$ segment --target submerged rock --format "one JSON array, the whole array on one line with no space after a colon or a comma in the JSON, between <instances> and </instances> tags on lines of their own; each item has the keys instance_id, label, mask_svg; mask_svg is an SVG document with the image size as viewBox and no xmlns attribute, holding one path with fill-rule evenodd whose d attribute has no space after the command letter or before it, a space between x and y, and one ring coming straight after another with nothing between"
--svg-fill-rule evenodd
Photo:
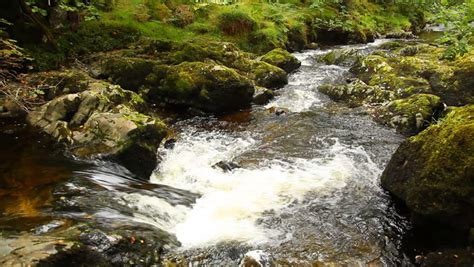
<instances>
[{"instance_id":1,"label":"submerged rock","mask_svg":"<svg viewBox=\"0 0 474 267\"><path fill-rule=\"evenodd\" d=\"M254 86L250 80L239 74L235 70L218 64L198 62L186 62L170 67L160 87L156 88L150 88L148 95L153 102L163 101L170 104L189 106L201 109L210 112L227 112L249 107L254 93Z\"/></svg>"},{"instance_id":2,"label":"submerged rock","mask_svg":"<svg viewBox=\"0 0 474 267\"><path fill-rule=\"evenodd\" d=\"M158 120L136 111L143 109L144 101L137 94L106 83L100 83L101 87L97 86L90 90L74 94L68 94L54 99L28 115L28 120L31 125L38 127L44 132L50 135L59 142L65 143L73 154L80 157L89 157L97 155L111 157L119 161L134 173L147 178L156 165L156 150L162 139L166 134L166 125Z\"/></svg>"},{"instance_id":3,"label":"submerged rock","mask_svg":"<svg viewBox=\"0 0 474 267\"><path fill-rule=\"evenodd\" d=\"M431 220L462 230L467 233L474 224L474 185L473 181L474 165L474 104L463 107L455 108L440 122L429 127L419 134L404 141L399 147L381 176L382 186L404 202L412 212L415 223L420 223Z\"/></svg>"},{"instance_id":4,"label":"submerged rock","mask_svg":"<svg viewBox=\"0 0 474 267\"><path fill-rule=\"evenodd\" d=\"M294 56L287 51L280 48L278 48L269 52L262 57L261 60L270 64L278 67L284 70L288 73L289 73L297 69L301 66L301 62Z\"/></svg>"},{"instance_id":5,"label":"submerged rock","mask_svg":"<svg viewBox=\"0 0 474 267\"><path fill-rule=\"evenodd\" d=\"M229 161L219 161L219 162L213 165L213 167L222 169L225 172L232 171L234 169L239 168L241 167L237 164Z\"/></svg>"},{"instance_id":6,"label":"submerged rock","mask_svg":"<svg viewBox=\"0 0 474 267\"><path fill-rule=\"evenodd\" d=\"M407 98L395 100L379 108L376 119L384 124L395 128L402 133L407 134L414 134L426 128L444 109L444 105L438 96L426 94L416 94Z\"/></svg>"}]
</instances>

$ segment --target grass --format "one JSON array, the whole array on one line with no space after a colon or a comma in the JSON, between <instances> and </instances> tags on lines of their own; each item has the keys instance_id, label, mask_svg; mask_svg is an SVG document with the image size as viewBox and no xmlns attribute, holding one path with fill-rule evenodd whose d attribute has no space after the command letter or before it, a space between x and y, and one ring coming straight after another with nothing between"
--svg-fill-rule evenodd
<instances>
[{"instance_id":1,"label":"grass","mask_svg":"<svg viewBox=\"0 0 474 267\"><path fill-rule=\"evenodd\" d=\"M66 59L97 51L103 51L120 48L129 44L141 36L150 39L168 40L179 43L188 42L192 40L217 40L233 42L246 51L262 54L274 48L297 50L304 48L305 44L318 41L317 33L319 29L337 31L362 33L363 37L367 33L382 32L408 29L410 25L409 17L392 6L383 6L363 0L354 1L345 9L341 9L339 4L322 4L317 8L312 8L298 1L280 1L286 3L269 3L244 0L237 4L227 5L205 4L183 5L176 1L168 1L167 6L158 0L121 0L109 11L100 11L98 21L83 22L78 32L67 33L58 38L59 46L55 49L44 47L30 47L34 57L40 62L40 69L54 68ZM175 23L183 19L186 23ZM365 40L360 38L355 41Z\"/></svg>"}]
</instances>

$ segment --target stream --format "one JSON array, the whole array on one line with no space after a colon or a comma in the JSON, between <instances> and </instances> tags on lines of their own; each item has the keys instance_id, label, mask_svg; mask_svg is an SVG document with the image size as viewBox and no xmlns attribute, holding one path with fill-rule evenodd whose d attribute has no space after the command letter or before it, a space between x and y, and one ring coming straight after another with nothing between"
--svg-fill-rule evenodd
<instances>
[{"instance_id":1,"label":"stream","mask_svg":"<svg viewBox=\"0 0 474 267\"><path fill-rule=\"evenodd\" d=\"M206 265L238 265L245 255L264 261L272 260L280 263L309 264L320 262L359 266L371 263L389 266L410 264L400 249L403 234L409 227L407 221L397 213L390 197L380 187L379 176L403 138L393 130L376 124L363 108L350 108L332 101L316 89L323 83L337 83L349 77L348 68L318 63L314 58L339 47L311 50L293 54L303 63L301 67L290 75L288 85L278 91L276 98L265 106L254 106L251 110L220 117L199 117L178 120L172 127L176 134L176 142L172 148L159 148L160 163L148 182L138 180L124 168L111 162L98 161L82 162L64 159L57 155L49 155L50 145L34 142L26 129L11 132L4 129L0 136L0 140L7 151L2 157L1 170L4 174L0 182L9 186L0 189L0 231L11 234L21 231L45 232L65 224L75 222L94 222L97 227L111 229L121 228L154 231L167 243L163 257L170 262L186 261ZM359 50L363 53L372 51L386 40L378 40L371 44L342 46Z\"/></svg>"}]
</instances>

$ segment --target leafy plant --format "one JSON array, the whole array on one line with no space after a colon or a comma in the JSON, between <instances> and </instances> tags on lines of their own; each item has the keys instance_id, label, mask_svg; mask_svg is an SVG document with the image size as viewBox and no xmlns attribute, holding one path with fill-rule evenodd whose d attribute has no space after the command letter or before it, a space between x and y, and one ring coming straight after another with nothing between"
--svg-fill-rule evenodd
<instances>
[{"instance_id":1,"label":"leafy plant","mask_svg":"<svg viewBox=\"0 0 474 267\"><path fill-rule=\"evenodd\" d=\"M443 58L451 60L455 59L459 55L463 55L471 49L474 35L474 28L472 24L474 20L474 2L470 2L457 5L448 6L444 5L437 5L440 11L435 18L437 22L445 26L446 30L443 36L437 41L448 46L444 53Z\"/></svg>"}]
</instances>

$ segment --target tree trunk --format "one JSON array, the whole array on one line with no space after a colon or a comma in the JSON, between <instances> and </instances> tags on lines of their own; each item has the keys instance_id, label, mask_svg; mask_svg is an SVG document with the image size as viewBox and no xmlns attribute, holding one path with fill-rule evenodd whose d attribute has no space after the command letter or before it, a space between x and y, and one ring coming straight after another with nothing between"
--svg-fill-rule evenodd
<instances>
[{"instance_id":1,"label":"tree trunk","mask_svg":"<svg viewBox=\"0 0 474 267\"><path fill-rule=\"evenodd\" d=\"M55 44L55 40L53 35L51 31L47 25L34 13L25 1L26 0L18 0L20 4L23 13L28 20L38 26L43 33L47 40L47 42L54 45Z\"/></svg>"}]
</instances>

